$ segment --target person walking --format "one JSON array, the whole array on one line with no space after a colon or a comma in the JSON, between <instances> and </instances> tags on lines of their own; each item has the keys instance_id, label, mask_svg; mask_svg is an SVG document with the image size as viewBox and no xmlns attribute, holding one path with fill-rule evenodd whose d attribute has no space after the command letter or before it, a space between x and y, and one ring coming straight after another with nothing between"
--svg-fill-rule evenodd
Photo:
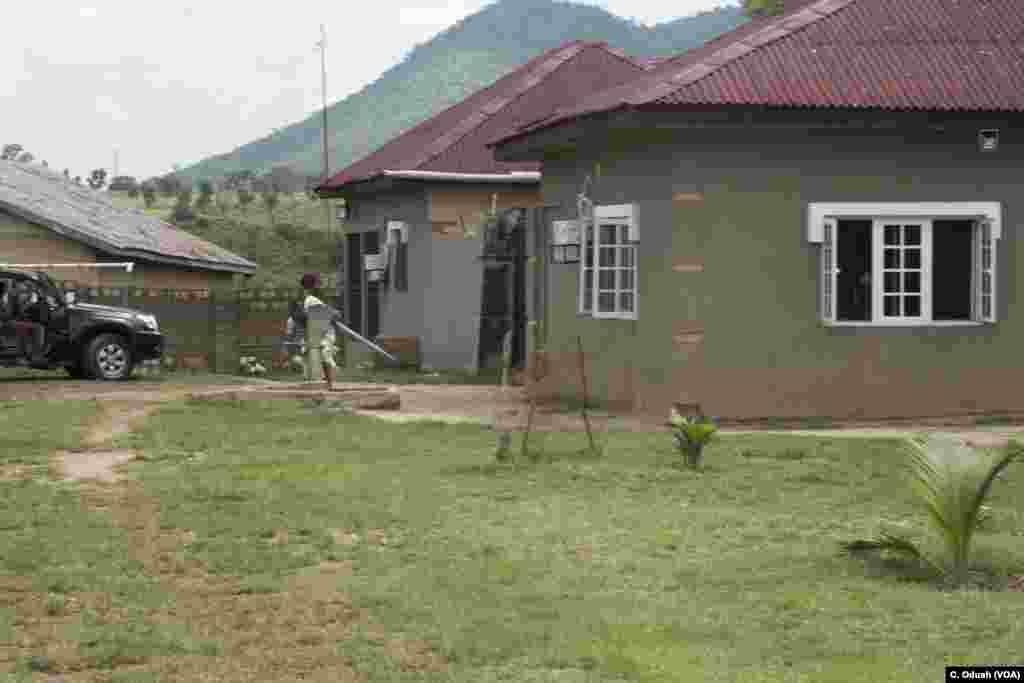
<instances>
[{"instance_id":1,"label":"person walking","mask_svg":"<svg viewBox=\"0 0 1024 683\"><path fill-rule=\"evenodd\" d=\"M302 307L306 322L307 379L314 382L322 373L329 391L333 390L335 374L337 369L337 340L333 322L340 314L337 310L324 303L321 297L319 276L314 273L305 273L299 281L306 294Z\"/></svg>"}]
</instances>

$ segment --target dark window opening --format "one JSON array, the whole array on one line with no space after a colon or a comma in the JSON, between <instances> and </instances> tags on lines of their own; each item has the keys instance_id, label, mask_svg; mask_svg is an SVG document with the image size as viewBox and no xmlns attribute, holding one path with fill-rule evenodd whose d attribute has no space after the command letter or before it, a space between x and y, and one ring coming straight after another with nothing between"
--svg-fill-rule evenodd
<instances>
[{"instance_id":1,"label":"dark window opening","mask_svg":"<svg viewBox=\"0 0 1024 683\"><path fill-rule=\"evenodd\" d=\"M945 321L971 320L972 267L972 254L974 226L973 222L968 220L934 220L933 225L932 303L934 320Z\"/></svg>"},{"instance_id":2,"label":"dark window opening","mask_svg":"<svg viewBox=\"0 0 1024 683\"><path fill-rule=\"evenodd\" d=\"M872 262L872 241L873 223L869 220L844 220L838 222L837 241L837 264L836 291L837 321L872 321L872 289L871 284Z\"/></svg>"}]
</instances>

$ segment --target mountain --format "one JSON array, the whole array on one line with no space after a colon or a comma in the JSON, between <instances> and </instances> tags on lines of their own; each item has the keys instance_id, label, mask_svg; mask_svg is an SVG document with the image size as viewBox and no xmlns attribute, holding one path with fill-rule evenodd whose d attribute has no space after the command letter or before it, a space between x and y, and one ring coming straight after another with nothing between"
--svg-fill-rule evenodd
<instances>
[{"instance_id":1,"label":"mountain","mask_svg":"<svg viewBox=\"0 0 1024 683\"><path fill-rule=\"evenodd\" d=\"M649 27L613 15L599 7L552 0L500 0L460 21L425 43L415 46L403 61L382 74L374 83L328 107L329 157L332 174L366 155L394 137L484 87L544 51L573 40L603 41L635 57L668 57L697 46L748 21L739 7L724 7ZM318 176L321 170L321 112L240 147L231 152L211 157L179 171L179 175L196 181L242 170L265 173L276 165L286 165L299 172Z\"/></svg>"}]
</instances>

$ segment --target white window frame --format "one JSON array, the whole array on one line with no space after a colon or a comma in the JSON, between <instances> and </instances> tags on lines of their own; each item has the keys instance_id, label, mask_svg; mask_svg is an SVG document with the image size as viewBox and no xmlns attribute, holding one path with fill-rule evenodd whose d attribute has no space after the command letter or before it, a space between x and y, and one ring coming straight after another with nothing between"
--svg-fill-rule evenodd
<instances>
[{"instance_id":1,"label":"white window frame","mask_svg":"<svg viewBox=\"0 0 1024 683\"><path fill-rule=\"evenodd\" d=\"M593 218L581 217L581 253L578 289L578 313L598 319L638 320L638 245L639 239L638 212L635 204L594 206ZM619 231L625 228L626 240L617 239L614 244L601 243L600 225L615 225ZM615 307L613 311L598 311L599 293L613 292ZM611 290L600 290L600 273L605 270L617 271L614 276L615 288ZM613 249L616 256L612 266L600 266L601 248ZM631 294L633 305L631 311L621 310L621 294ZM631 272L632 287L623 287L621 272ZM588 272L591 276L589 307L586 301L588 290L586 283ZM623 255L629 253L631 265L623 266ZM587 267L588 254L592 265Z\"/></svg>"},{"instance_id":2,"label":"white window frame","mask_svg":"<svg viewBox=\"0 0 1024 683\"><path fill-rule=\"evenodd\" d=\"M831 326L922 326L946 327L990 324L997 322L997 280L996 259L1002 223L1001 205L997 202L949 202L909 203L809 203L807 237L810 242L820 244L819 295L822 323ZM932 222L939 219L973 220L976 226L972 274L972 321L936 321L931 319L931 246ZM843 219L868 219L873 221L872 290L874 319L870 321L842 321L836 319L836 255L838 222ZM883 246L880 236L885 222L922 225L922 289L921 317L887 317L883 315Z\"/></svg>"}]
</instances>

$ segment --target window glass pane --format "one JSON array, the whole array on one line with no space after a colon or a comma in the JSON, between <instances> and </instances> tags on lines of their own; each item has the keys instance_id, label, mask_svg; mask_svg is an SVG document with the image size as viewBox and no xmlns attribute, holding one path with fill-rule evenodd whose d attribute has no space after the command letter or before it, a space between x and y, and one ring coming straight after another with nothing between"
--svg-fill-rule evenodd
<instances>
[{"instance_id":1,"label":"window glass pane","mask_svg":"<svg viewBox=\"0 0 1024 683\"><path fill-rule=\"evenodd\" d=\"M598 287L602 290L610 290L615 288L614 278L615 270L600 270L598 277Z\"/></svg>"},{"instance_id":2,"label":"window glass pane","mask_svg":"<svg viewBox=\"0 0 1024 683\"><path fill-rule=\"evenodd\" d=\"M614 312L615 298L615 292L599 292L598 297L598 308L599 312Z\"/></svg>"},{"instance_id":3,"label":"window glass pane","mask_svg":"<svg viewBox=\"0 0 1024 683\"><path fill-rule=\"evenodd\" d=\"M624 292L619 294L620 302L620 310L624 312L633 312L634 308L633 305L634 296L632 293Z\"/></svg>"},{"instance_id":4,"label":"window glass pane","mask_svg":"<svg viewBox=\"0 0 1024 683\"><path fill-rule=\"evenodd\" d=\"M617 250L613 247L601 247L599 250L599 265L603 267L611 267L615 265L615 255Z\"/></svg>"},{"instance_id":5,"label":"window glass pane","mask_svg":"<svg viewBox=\"0 0 1024 683\"><path fill-rule=\"evenodd\" d=\"M594 231L593 224L588 222L585 227L585 241L593 241Z\"/></svg>"},{"instance_id":6,"label":"window glass pane","mask_svg":"<svg viewBox=\"0 0 1024 683\"><path fill-rule=\"evenodd\" d=\"M920 248L909 248L904 251L905 262L904 267L910 269L917 269L921 268L921 252Z\"/></svg>"},{"instance_id":7,"label":"window glass pane","mask_svg":"<svg viewBox=\"0 0 1024 683\"><path fill-rule=\"evenodd\" d=\"M904 283L903 291L909 293L920 293L921 289L921 276L920 272L906 272L904 275Z\"/></svg>"},{"instance_id":8,"label":"window glass pane","mask_svg":"<svg viewBox=\"0 0 1024 683\"><path fill-rule=\"evenodd\" d=\"M623 244L627 243L629 238L628 231L628 225L619 225L619 242Z\"/></svg>"},{"instance_id":9,"label":"window glass pane","mask_svg":"<svg viewBox=\"0 0 1024 683\"><path fill-rule=\"evenodd\" d=\"M982 272L982 293L987 295L991 293L992 289L992 277L991 272Z\"/></svg>"},{"instance_id":10,"label":"window glass pane","mask_svg":"<svg viewBox=\"0 0 1024 683\"><path fill-rule=\"evenodd\" d=\"M634 264L636 248L634 247L630 247L622 249L620 258L621 258L621 266L632 267Z\"/></svg>"},{"instance_id":11,"label":"window glass pane","mask_svg":"<svg viewBox=\"0 0 1024 683\"><path fill-rule=\"evenodd\" d=\"M886 296L884 299L884 315L888 317L900 316L900 296Z\"/></svg>"},{"instance_id":12,"label":"window glass pane","mask_svg":"<svg viewBox=\"0 0 1024 683\"><path fill-rule=\"evenodd\" d=\"M602 224L600 227L600 240L602 244L616 244L616 231L617 226L613 224Z\"/></svg>"},{"instance_id":13,"label":"window glass pane","mask_svg":"<svg viewBox=\"0 0 1024 683\"><path fill-rule=\"evenodd\" d=\"M885 275L885 288L881 291L886 292L899 292L899 272L887 272Z\"/></svg>"},{"instance_id":14,"label":"window glass pane","mask_svg":"<svg viewBox=\"0 0 1024 683\"><path fill-rule=\"evenodd\" d=\"M910 317L917 317L921 315L921 297L916 295L914 296L904 296L904 315Z\"/></svg>"},{"instance_id":15,"label":"window glass pane","mask_svg":"<svg viewBox=\"0 0 1024 683\"><path fill-rule=\"evenodd\" d=\"M921 245L921 226L917 225L909 225L904 227L904 244L911 245Z\"/></svg>"},{"instance_id":16,"label":"window glass pane","mask_svg":"<svg viewBox=\"0 0 1024 683\"><path fill-rule=\"evenodd\" d=\"M992 301L990 296L984 296L982 299L982 313L983 317L988 318L991 316L992 308Z\"/></svg>"},{"instance_id":17,"label":"window glass pane","mask_svg":"<svg viewBox=\"0 0 1024 683\"><path fill-rule=\"evenodd\" d=\"M585 268L591 268L593 265L593 249L589 247L583 250L583 264Z\"/></svg>"},{"instance_id":18,"label":"window glass pane","mask_svg":"<svg viewBox=\"0 0 1024 683\"><path fill-rule=\"evenodd\" d=\"M632 270L628 269L624 269L620 271L621 278L620 283L620 289L631 290L634 288L634 274Z\"/></svg>"},{"instance_id":19,"label":"window glass pane","mask_svg":"<svg viewBox=\"0 0 1024 683\"><path fill-rule=\"evenodd\" d=\"M982 268L986 270L991 269L991 250L987 248L982 248Z\"/></svg>"},{"instance_id":20,"label":"window glass pane","mask_svg":"<svg viewBox=\"0 0 1024 683\"><path fill-rule=\"evenodd\" d=\"M593 271L588 269L583 272L583 282L584 290L586 291L591 289L593 285Z\"/></svg>"},{"instance_id":21,"label":"window glass pane","mask_svg":"<svg viewBox=\"0 0 1024 683\"><path fill-rule=\"evenodd\" d=\"M884 268L900 268L901 259L900 258L900 251L897 249L886 249L885 251Z\"/></svg>"},{"instance_id":22,"label":"window glass pane","mask_svg":"<svg viewBox=\"0 0 1024 683\"><path fill-rule=\"evenodd\" d=\"M900 245L900 226L896 225L886 225L884 228L884 244L889 245Z\"/></svg>"},{"instance_id":23,"label":"window glass pane","mask_svg":"<svg viewBox=\"0 0 1024 683\"><path fill-rule=\"evenodd\" d=\"M588 313L593 311L593 295L592 290L588 288L584 293L584 297L583 310Z\"/></svg>"}]
</instances>

